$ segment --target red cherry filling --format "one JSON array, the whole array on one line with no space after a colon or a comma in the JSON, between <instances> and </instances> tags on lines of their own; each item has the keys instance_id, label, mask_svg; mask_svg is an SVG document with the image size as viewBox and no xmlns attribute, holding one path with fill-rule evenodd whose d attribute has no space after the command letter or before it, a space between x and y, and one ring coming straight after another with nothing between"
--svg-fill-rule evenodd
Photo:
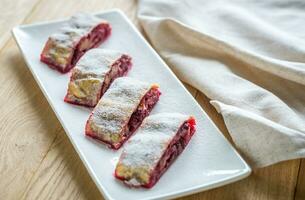
<instances>
[{"instance_id":1,"label":"red cherry filling","mask_svg":"<svg viewBox=\"0 0 305 200\"><path fill-rule=\"evenodd\" d=\"M195 132L195 125L196 123L194 118L191 118L183 124L179 129L176 135L168 146L162 157L159 161L154 170L152 171L149 183L142 185L142 187L149 188L153 187L158 180L159 180L162 175L169 167L185 148L193 135Z\"/></svg>"},{"instance_id":2,"label":"red cherry filling","mask_svg":"<svg viewBox=\"0 0 305 200\"><path fill-rule=\"evenodd\" d=\"M111 32L111 28L109 24L107 23L102 23L94 28L90 33L84 36L76 43L73 45L72 49L68 47L64 50L68 52L68 56L65 56L65 58L61 58L62 63L58 63L54 57L50 56L49 51L50 51L57 46L55 42L51 39L48 40L41 54L40 59L41 61L45 63L52 68L56 69L62 73L65 73L72 69L83 54L90 49L98 46L109 36Z\"/></svg>"},{"instance_id":3,"label":"red cherry filling","mask_svg":"<svg viewBox=\"0 0 305 200\"><path fill-rule=\"evenodd\" d=\"M131 68L132 64L131 60L132 60L130 56L124 54L116 61L112 64L110 71L106 74L100 91L97 95L97 99L99 100L107 90L115 79L119 77L125 76ZM67 94L64 100L65 102L73 104L86 106L89 107L95 107L98 102L99 101L94 101L91 99L69 99L69 94ZM70 81L72 81L77 78L72 76Z\"/></svg>"},{"instance_id":4,"label":"red cherry filling","mask_svg":"<svg viewBox=\"0 0 305 200\"><path fill-rule=\"evenodd\" d=\"M123 129L121 133L122 134L120 142L116 143L112 143L108 141L105 141L101 138L97 136L97 134L92 131L88 122L89 121L90 121L92 116L91 115L88 121L87 121L85 133L86 135L99 140L109 145L110 148L115 149L119 149L123 144L136 130L141 124L145 117L147 117L153 108L154 106L158 101L161 94L158 87L154 87L149 90L141 100L139 105L135 111L134 111L129 120L129 121Z\"/></svg>"},{"instance_id":5,"label":"red cherry filling","mask_svg":"<svg viewBox=\"0 0 305 200\"><path fill-rule=\"evenodd\" d=\"M97 47L109 36L111 32L111 26L110 28L109 24L101 24L96 27L85 37L81 38L77 45L76 45L71 64L68 69L65 70L65 72L69 71L72 67L73 68L82 55L84 55L87 50Z\"/></svg>"},{"instance_id":6,"label":"red cherry filling","mask_svg":"<svg viewBox=\"0 0 305 200\"><path fill-rule=\"evenodd\" d=\"M127 75L128 71L130 70L132 65L131 58L130 56L126 55L122 55L121 58L116 61L112 66L111 70L106 74L101 91L101 93L100 97L105 93L110 86L111 84L116 78L121 77Z\"/></svg>"}]
</instances>

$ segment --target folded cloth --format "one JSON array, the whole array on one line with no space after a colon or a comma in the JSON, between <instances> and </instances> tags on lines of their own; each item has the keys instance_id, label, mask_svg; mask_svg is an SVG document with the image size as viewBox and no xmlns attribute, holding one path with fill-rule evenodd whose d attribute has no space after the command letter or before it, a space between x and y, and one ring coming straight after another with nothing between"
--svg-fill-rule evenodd
<instances>
[{"instance_id":1,"label":"folded cloth","mask_svg":"<svg viewBox=\"0 0 305 200\"><path fill-rule=\"evenodd\" d=\"M154 47L180 79L198 89L211 99L211 103L223 117L229 132L237 148L252 167L263 167L284 160L305 157L305 30L304 26L305 18L305 2L301 0L273 0L267 1L245 0L165 0L140 0L138 16L148 38Z\"/></svg>"}]
</instances>

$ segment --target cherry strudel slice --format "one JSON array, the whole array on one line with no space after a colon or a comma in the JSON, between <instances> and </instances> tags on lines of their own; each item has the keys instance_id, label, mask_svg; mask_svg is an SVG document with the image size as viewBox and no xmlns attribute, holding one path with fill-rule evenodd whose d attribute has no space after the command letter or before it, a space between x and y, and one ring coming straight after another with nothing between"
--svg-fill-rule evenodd
<instances>
[{"instance_id":1,"label":"cherry strudel slice","mask_svg":"<svg viewBox=\"0 0 305 200\"><path fill-rule=\"evenodd\" d=\"M129 186L151 188L159 179L162 175L185 148L189 142L195 131L195 119L190 116L177 113L161 113L159 114L151 115L145 119L135 135L131 137L125 146L115 170L115 177L121 180Z\"/></svg>"},{"instance_id":2,"label":"cherry strudel slice","mask_svg":"<svg viewBox=\"0 0 305 200\"><path fill-rule=\"evenodd\" d=\"M90 49L98 46L109 36L111 32L111 28L108 22L95 16L83 13L79 13L78 15L72 16L68 23L63 27L56 33L50 36L41 54L41 61L47 64L52 68L54 68L63 73L68 72L76 63L79 59L86 51Z\"/></svg>"},{"instance_id":3,"label":"cherry strudel slice","mask_svg":"<svg viewBox=\"0 0 305 200\"><path fill-rule=\"evenodd\" d=\"M122 145L134 132L140 125L145 117L147 117L159 99L160 94L159 87L155 84L150 84L127 77L121 77L114 80L109 89L105 93L97 105L94 109L87 122L85 131L86 135L99 140L105 143L110 147L114 149L119 149Z\"/></svg>"},{"instance_id":4,"label":"cherry strudel slice","mask_svg":"<svg viewBox=\"0 0 305 200\"><path fill-rule=\"evenodd\" d=\"M93 107L97 104L99 100L109 87L110 85L116 78L121 77L126 75L130 69L132 64L131 61L131 57L125 54L110 50L96 48L90 50L83 56L80 59L72 70L72 73L68 87L67 94L65 98L66 102L79 105L84 105L89 107Z\"/></svg>"}]
</instances>

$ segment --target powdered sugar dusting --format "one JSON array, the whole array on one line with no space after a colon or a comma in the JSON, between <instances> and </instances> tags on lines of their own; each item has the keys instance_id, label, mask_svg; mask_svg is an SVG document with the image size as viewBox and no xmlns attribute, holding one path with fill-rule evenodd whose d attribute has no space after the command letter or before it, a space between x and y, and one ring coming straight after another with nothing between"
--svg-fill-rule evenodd
<instances>
[{"instance_id":1,"label":"powdered sugar dusting","mask_svg":"<svg viewBox=\"0 0 305 200\"><path fill-rule=\"evenodd\" d=\"M74 43L76 42L82 37L87 34L96 26L101 23L106 21L99 18L89 14L83 13L78 13L70 18L69 23L62 27L59 31L59 32L54 34L50 36L50 39L54 41L59 46L66 48L72 48Z\"/></svg>"},{"instance_id":2,"label":"powdered sugar dusting","mask_svg":"<svg viewBox=\"0 0 305 200\"><path fill-rule=\"evenodd\" d=\"M122 56L123 54L119 52L111 50L95 48L88 51L87 51L85 55L81 57L76 66L72 71L72 73L79 73L83 75L86 75L86 77L104 78L105 74L110 70L112 64Z\"/></svg>"},{"instance_id":3,"label":"powdered sugar dusting","mask_svg":"<svg viewBox=\"0 0 305 200\"><path fill-rule=\"evenodd\" d=\"M125 181L126 183L134 186L139 186L142 184L139 182L138 181L136 178L133 178L127 181Z\"/></svg>"},{"instance_id":4,"label":"powdered sugar dusting","mask_svg":"<svg viewBox=\"0 0 305 200\"><path fill-rule=\"evenodd\" d=\"M154 115L148 116L143 122L143 123L137 132L131 138L127 143L122 154L118 165L122 165L124 171L132 174L131 178L132 177L136 178L140 176L148 177L152 169L154 168L166 149L168 145L174 137L178 131L180 127L185 121L189 119L189 116L178 113L160 113ZM148 175L143 175L145 173ZM138 173L142 173L141 175Z\"/></svg>"},{"instance_id":5,"label":"powdered sugar dusting","mask_svg":"<svg viewBox=\"0 0 305 200\"><path fill-rule=\"evenodd\" d=\"M99 49L91 49L84 54L72 70L71 78L69 83L68 92L66 98L68 101L82 103L86 105L92 106L96 105L101 95L102 86L107 80L106 76L111 70L116 71L113 66L116 61L120 59L123 54L116 51L111 50Z\"/></svg>"},{"instance_id":6,"label":"powdered sugar dusting","mask_svg":"<svg viewBox=\"0 0 305 200\"><path fill-rule=\"evenodd\" d=\"M127 77L122 77L116 79L111 85L107 92L103 96L93 111L93 115L90 121L91 128L103 139L112 141L116 139L120 134L124 126L128 123L129 119L134 111L138 106L142 98L148 91L151 87L151 84Z\"/></svg>"},{"instance_id":7,"label":"powdered sugar dusting","mask_svg":"<svg viewBox=\"0 0 305 200\"><path fill-rule=\"evenodd\" d=\"M89 29L101 22L101 19L93 15L85 13L80 12L72 16L70 22L71 26L78 28Z\"/></svg>"}]
</instances>

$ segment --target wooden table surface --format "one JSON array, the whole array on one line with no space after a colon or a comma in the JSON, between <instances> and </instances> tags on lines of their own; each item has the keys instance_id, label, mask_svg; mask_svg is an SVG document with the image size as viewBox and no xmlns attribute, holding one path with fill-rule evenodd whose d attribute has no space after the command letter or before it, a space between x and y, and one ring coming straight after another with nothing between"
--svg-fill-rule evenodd
<instances>
[{"instance_id":1,"label":"wooden table surface","mask_svg":"<svg viewBox=\"0 0 305 200\"><path fill-rule=\"evenodd\" d=\"M103 199L71 144L65 133L27 67L9 31L16 25L63 18L69 16L78 11L99 11L112 8L119 8L141 29L136 18L137 1L131 0L20 0L0 0L0 114L0 200L21 199ZM228 199L248 199L255 200L272 199L276 200L305 199L305 160L298 159L280 163L266 168L255 170L252 175L241 181L212 190L181 198L185 200ZM230 139L222 118L209 103L209 99L191 87L187 87L227 138Z\"/></svg>"}]
</instances>

